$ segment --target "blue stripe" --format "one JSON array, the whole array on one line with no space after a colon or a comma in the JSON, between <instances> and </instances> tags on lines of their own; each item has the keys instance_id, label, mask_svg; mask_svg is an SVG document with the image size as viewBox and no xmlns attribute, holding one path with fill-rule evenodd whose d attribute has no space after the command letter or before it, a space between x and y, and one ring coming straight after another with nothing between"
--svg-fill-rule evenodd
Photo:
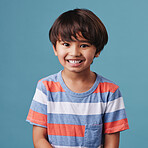
<instances>
[{"instance_id":1,"label":"blue stripe","mask_svg":"<svg viewBox=\"0 0 148 148\"><path fill-rule=\"evenodd\" d=\"M123 110L119 110L111 113L106 113L104 116L104 123L117 121L123 119L127 118L126 117L126 114L125 109L121 109Z\"/></svg>"},{"instance_id":2,"label":"blue stripe","mask_svg":"<svg viewBox=\"0 0 148 148\"><path fill-rule=\"evenodd\" d=\"M66 124L64 123L69 124L79 125L92 124L102 124L102 115L75 115L63 114L65 115L61 114L48 114L48 117L47 122L49 123L62 124Z\"/></svg>"},{"instance_id":3,"label":"blue stripe","mask_svg":"<svg viewBox=\"0 0 148 148\"><path fill-rule=\"evenodd\" d=\"M123 110L119 110L111 113L106 113L105 115L101 114L103 115L75 115L63 114L65 115L61 114L48 114L48 120L47 118L48 122L47 120L48 123L63 124L71 124L78 125L99 124L110 122L112 122L127 118L126 115L125 109L121 109ZM104 120L103 118L104 116Z\"/></svg>"},{"instance_id":4,"label":"blue stripe","mask_svg":"<svg viewBox=\"0 0 148 148\"><path fill-rule=\"evenodd\" d=\"M109 101L112 101L122 96L121 95L121 94L119 90L117 90L114 94L110 92L108 93L109 92L101 93L93 93L89 96L81 98L80 97L78 98L79 97L70 96L65 92L50 92L50 96L48 96L48 101L57 102L65 102L80 103L97 103L101 102L105 103Z\"/></svg>"},{"instance_id":5,"label":"blue stripe","mask_svg":"<svg viewBox=\"0 0 148 148\"><path fill-rule=\"evenodd\" d=\"M46 96L47 95L47 91L45 86L42 81L39 81L36 88L43 92Z\"/></svg>"},{"instance_id":6,"label":"blue stripe","mask_svg":"<svg viewBox=\"0 0 148 148\"><path fill-rule=\"evenodd\" d=\"M109 101L107 102L112 101L120 97L122 97L119 87L114 93L110 93L109 97L107 98L108 100L106 101Z\"/></svg>"},{"instance_id":7,"label":"blue stripe","mask_svg":"<svg viewBox=\"0 0 148 148\"><path fill-rule=\"evenodd\" d=\"M62 92L53 92L52 91L51 96L49 99L48 97L49 101L58 102L65 102L80 103L94 103L103 102L105 101L101 98L105 98L107 95L107 93L99 94L101 93L96 94L98 93L93 93L92 95L85 97L82 98L73 96L68 96L70 95L65 92L60 93Z\"/></svg>"},{"instance_id":8,"label":"blue stripe","mask_svg":"<svg viewBox=\"0 0 148 148\"><path fill-rule=\"evenodd\" d=\"M31 109L34 111L47 115L47 106L38 102L33 100L31 104L30 110Z\"/></svg>"},{"instance_id":9,"label":"blue stripe","mask_svg":"<svg viewBox=\"0 0 148 148\"><path fill-rule=\"evenodd\" d=\"M58 146L83 146L84 144L84 137L79 137L65 136L60 136L48 135L48 137L50 144Z\"/></svg>"}]
</instances>

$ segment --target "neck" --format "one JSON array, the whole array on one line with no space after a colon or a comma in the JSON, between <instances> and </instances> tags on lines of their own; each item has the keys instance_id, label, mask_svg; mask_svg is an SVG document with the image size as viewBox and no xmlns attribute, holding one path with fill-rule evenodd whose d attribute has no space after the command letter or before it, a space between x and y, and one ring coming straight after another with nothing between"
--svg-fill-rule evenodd
<instances>
[{"instance_id":1,"label":"neck","mask_svg":"<svg viewBox=\"0 0 148 148\"><path fill-rule=\"evenodd\" d=\"M79 73L73 72L71 72L63 70L62 73L62 77L65 83L69 89L76 93L82 93L88 91L93 85L96 79L96 76L94 72L93 74L93 72L89 70L84 72Z\"/></svg>"},{"instance_id":2,"label":"neck","mask_svg":"<svg viewBox=\"0 0 148 148\"><path fill-rule=\"evenodd\" d=\"M72 72L68 71L68 72L65 70L62 71L62 75L63 79L67 79L67 80L76 82L79 81L89 81L90 79L93 80L91 79L96 79L96 78L95 74L91 71L90 70L90 69L85 71L78 73L80 72Z\"/></svg>"}]
</instances>

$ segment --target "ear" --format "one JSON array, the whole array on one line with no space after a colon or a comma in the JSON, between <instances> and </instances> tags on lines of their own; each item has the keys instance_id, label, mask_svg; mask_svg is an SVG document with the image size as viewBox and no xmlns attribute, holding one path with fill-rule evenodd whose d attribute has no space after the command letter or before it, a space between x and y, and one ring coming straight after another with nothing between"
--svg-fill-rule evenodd
<instances>
[{"instance_id":1,"label":"ear","mask_svg":"<svg viewBox=\"0 0 148 148\"><path fill-rule=\"evenodd\" d=\"M102 51L98 52L99 53L95 54L95 57L99 57L99 56L101 52Z\"/></svg>"},{"instance_id":2,"label":"ear","mask_svg":"<svg viewBox=\"0 0 148 148\"><path fill-rule=\"evenodd\" d=\"M57 56L57 51L55 46L53 44L53 48L55 56Z\"/></svg>"}]
</instances>

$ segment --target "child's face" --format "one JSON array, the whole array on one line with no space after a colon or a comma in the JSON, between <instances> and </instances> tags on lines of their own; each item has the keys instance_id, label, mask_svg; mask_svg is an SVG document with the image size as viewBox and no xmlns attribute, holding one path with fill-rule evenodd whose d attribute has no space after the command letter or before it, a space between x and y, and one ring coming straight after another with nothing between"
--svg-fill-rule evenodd
<instances>
[{"instance_id":1,"label":"child's face","mask_svg":"<svg viewBox=\"0 0 148 148\"><path fill-rule=\"evenodd\" d=\"M96 53L96 47L88 42L85 38L78 36L78 40L69 42L63 41L57 41L56 46L55 48L53 45L54 52L57 57L58 55L58 58L61 64L64 68L64 70L67 70L71 72L84 72L86 70L90 70L90 66L93 61L94 57L98 57L99 56L99 52L98 54L94 54Z\"/></svg>"}]
</instances>

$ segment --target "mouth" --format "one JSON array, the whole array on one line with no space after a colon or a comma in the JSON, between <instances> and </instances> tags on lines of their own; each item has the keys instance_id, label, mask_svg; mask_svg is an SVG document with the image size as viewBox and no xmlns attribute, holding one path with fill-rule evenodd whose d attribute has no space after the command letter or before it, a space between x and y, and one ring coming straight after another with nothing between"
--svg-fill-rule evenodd
<instances>
[{"instance_id":1,"label":"mouth","mask_svg":"<svg viewBox=\"0 0 148 148\"><path fill-rule=\"evenodd\" d=\"M85 60L67 60L69 63L74 64L78 64L83 62Z\"/></svg>"}]
</instances>

